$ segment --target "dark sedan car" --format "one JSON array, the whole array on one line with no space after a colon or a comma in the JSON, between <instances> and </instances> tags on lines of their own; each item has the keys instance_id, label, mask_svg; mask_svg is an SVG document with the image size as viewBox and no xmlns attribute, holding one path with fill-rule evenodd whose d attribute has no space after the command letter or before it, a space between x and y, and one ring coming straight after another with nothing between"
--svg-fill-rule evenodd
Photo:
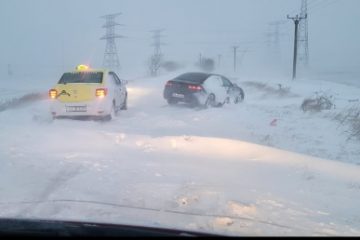
<instances>
[{"instance_id":1,"label":"dark sedan car","mask_svg":"<svg viewBox=\"0 0 360 240\"><path fill-rule=\"evenodd\" d=\"M173 105L181 102L186 103L193 107L199 106L210 107L218 107L222 106L226 103L232 103L237 104L243 101L245 96L243 89L238 86L222 75L217 74L199 73L193 72L183 74L166 83L164 91L164 97L170 105Z\"/></svg>"}]
</instances>

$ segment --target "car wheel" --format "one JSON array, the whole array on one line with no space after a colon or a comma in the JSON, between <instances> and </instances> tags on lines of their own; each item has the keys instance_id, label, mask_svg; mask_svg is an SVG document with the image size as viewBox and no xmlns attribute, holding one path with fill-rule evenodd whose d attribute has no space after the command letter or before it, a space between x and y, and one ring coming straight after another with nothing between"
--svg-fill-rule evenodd
<instances>
[{"instance_id":1,"label":"car wheel","mask_svg":"<svg viewBox=\"0 0 360 240\"><path fill-rule=\"evenodd\" d=\"M179 102L177 100L173 98L168 98L170 99L167 99L168 104L171 105L175 105Z\"/></svg>"},{"instance_id":2,"label":"car wheel","mask_svg":"<svg viewBox=\"0 0 360 240\"><path fill-rule=\"evenodd\" d=\"M128 96L127 93L123 104L121 108L121 110L127 110L127 102Z\"/></svg>"},{"instance_id":3,"label":"car wheel","mask_svg":"<svg viewBox=\"0 0 360 240\"><path fill-rule=\"evenodd\" d=\"M117 114L115 103L113 101L113 103L110 114L106 115L103 120L106 121L111 121L111 120L116 118Z\"/></svg>"},{"instance_id":4,"label":"car wheel","mask_svg":"<svg viewBox=\"0 0 360 240\"><path fill-rule=\"evenodd\" d=\"M207 99L205 103L205 108L214 107L216 107L216 96L214 94L210 94Z\"/></svg>"},{"instance_id":5,"label":"car wheel","mask_svg":"<svg viewBox=\"0 0 360 240\"><path fill-rule=\"evenodd\" d=\"M237 104L238 104L244 101L245 95L244 96L244 92L241 88L240 91L239 95L235 97L234 103Z\"/></svg>"}]
</instances>

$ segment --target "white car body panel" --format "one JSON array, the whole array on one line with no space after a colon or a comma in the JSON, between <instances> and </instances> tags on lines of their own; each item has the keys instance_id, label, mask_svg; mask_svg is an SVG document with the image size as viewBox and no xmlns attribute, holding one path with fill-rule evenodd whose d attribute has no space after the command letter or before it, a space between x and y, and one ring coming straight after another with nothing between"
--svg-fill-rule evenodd
<instances>
[{"instance_id":1,"label":"white car body panel","mask_svg":"<svg viewBox=\"0 0 360 240\"><path fill-rule=\"evenodd\" d=\"M223 84L222 80L220 76L210 76L204 83L203 85L205 89L205 91L209 94L207 95L214 94L216 97L216 101L220 103L223 103L227 98L227 88L224 87Z\"/></svg>"}]
</instances>

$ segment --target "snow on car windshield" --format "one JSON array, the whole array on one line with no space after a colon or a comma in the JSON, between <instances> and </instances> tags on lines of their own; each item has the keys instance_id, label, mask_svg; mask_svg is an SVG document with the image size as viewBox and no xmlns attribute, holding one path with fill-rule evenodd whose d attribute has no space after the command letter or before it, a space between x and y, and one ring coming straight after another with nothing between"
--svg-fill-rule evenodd
<instances>
[{"instance_id":1,"label":"snow on car windshield","mask_svg":"<svg viewBox=\"0 0 360 240\"><path fill-rule=\"evenodd\" d=\"M118 224L198 231L231 236L360 236L360 49L359 14L360 0L138 0L76 0L49 1L45 0L0 0L0 127L0 218L62 220Z\"/></svg>"}]
</instances>

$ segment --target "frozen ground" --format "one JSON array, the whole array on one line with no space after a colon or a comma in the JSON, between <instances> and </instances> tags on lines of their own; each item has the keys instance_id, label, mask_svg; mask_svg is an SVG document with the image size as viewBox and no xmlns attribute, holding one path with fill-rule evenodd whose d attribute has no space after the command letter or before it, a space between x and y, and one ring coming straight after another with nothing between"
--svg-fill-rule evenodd
<instances>
[{"instance_id":1,"label":"frozen ground","mask_svg":"<svg viewBox=\"0 0 360 240\"><path fill-rule=\"evenodd\" d=\"M116 119L108 123L66 120L52 121L48 112L49 104L48 100L36 101L0 112L0 164L0 217L13 217L81 220L171 227L214 232L232 235L360 235L360 209L358 205L360 194L360 146L356 140L346 141L348 137L347 127L334 120L334 115L350 106L359 97L360 89L332 82L305 80L290 83L276 79L266 80L242 79L238 83L245 89L246 101L240 105L229 105L219 109L197 110L182 107L169 107L162 98L163 84L173 76L156 79L137 79L129 83L129 109ZM303 99L316 91L332 92L336 99L336 109L320 113L304 113L299 109ZM3 101L27 93L25 88L20 94L15 87L0 89L8 92ZM51 87L52 81L45 80L43 85L33 86L28 92L42 92ZM290 90L287 94L278 94L278 84Z\"/></svg>"}]
</instances>

